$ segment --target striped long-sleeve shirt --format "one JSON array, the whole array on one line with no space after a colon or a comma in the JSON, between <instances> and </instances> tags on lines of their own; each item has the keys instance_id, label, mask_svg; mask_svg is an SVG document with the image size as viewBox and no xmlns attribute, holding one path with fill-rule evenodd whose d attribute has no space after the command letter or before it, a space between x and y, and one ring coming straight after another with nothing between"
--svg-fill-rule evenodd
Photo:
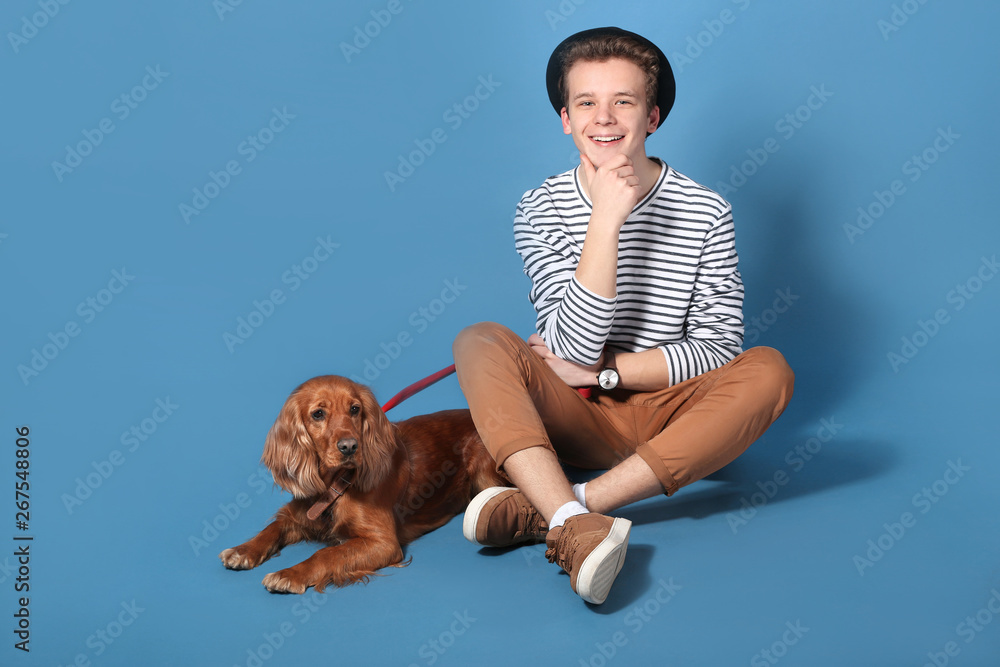
<instances>
[{"instance_id":1,"label":"striped long-sleeve shirt","mask_svg":"<svg viewBox=\"0 0 1000 667\"><path fill-rule=\"evenodd\" d=\"M518 205L514 223L515 245L531 283L530 298L537 314L537 330L551 350L561 358L583 365L596 364L606 346L634 353L660 347L669 365L671 386L721 366L740 353L743 340L743 284L739 273L731 206L720 196L662 163L661 173L655 187L633 210L620 232L616 298L606 298L592 293L575 278L593 205L581 189L576 169L548 178L540 187L526 192Z\"/></svg>"}]
</instances>

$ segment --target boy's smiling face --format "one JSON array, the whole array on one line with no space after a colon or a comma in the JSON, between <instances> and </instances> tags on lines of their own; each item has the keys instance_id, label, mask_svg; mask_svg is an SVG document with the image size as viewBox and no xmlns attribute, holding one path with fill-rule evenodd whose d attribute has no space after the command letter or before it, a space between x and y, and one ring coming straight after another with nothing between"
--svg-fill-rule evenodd
<instances>
[{"instance_id":1,"label":"boy's smiling face","mask_svg":"<svg viewBox=\"0 0 1000 667\"><path fill-rule=\"evenodd\" d=\"M659 107L647 108L644 72L635 64L628 60L614 58L604 62L577 61L566 74L567 104L561 112L564 133L571 135L577 148L599 169L612 155L625 154L636 164L646 158L645 137L657 129L659 117Z\"/></svg>"}]
</instances>

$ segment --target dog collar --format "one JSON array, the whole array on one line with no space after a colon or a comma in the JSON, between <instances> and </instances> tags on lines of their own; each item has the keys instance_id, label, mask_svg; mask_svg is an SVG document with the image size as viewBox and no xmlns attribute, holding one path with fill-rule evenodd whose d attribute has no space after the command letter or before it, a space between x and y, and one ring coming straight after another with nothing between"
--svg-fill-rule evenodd
<instances>
[{"instance_id":1,"label":"dog collar","mask_svg":"<svg viewBox=\"0 0 1000 667\"><path fill-rule=\"evenodd\" d=\"M353 482L355 471L353 468L345 471L333 481L321 498L314 503L307 512L307 518L310 520L316 520L320 515L343 495Z\"/></svg>"}]
</instances>

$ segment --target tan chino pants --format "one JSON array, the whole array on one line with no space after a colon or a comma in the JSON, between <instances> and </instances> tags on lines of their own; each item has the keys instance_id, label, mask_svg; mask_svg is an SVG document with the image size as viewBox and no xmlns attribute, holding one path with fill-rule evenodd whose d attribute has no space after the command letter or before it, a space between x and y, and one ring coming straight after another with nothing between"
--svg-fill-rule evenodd
<instances>
[{"instance_id":1,"label":"tan chino pants","mask_svg":"<svg viewBox=\"0 0 1000 667\"><path fill-rule=\"evenodd\" d=\"M461 330L453 345L458 378L479 433L502 474L505 458L522 449L539 446L552 449L563 462L585 469L607 469L637 452L659 478L667 495L725 466L746 450L782 413L793 393L794 376L781 353L768 347L751 348L721 367L662 390L644 392L619 389L605 392L595 387L589 400L567 385L526 342L503 325L484 321Z\"/></svg>"}]
</instances>

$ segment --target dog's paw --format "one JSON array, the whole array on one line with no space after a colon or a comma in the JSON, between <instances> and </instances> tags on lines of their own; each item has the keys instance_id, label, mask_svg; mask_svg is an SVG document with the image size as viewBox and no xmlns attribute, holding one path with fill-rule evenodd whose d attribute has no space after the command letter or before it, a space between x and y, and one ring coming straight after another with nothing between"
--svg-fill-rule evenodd
<instances>
[{"instance_id":1,"label":"dog's paw","mask_svg":"<svg viewBox=\"0 0 1000 667\"><path fill-rule=\"evenodd\" d=\"M283 593L302 594L306 592L309 585L293 572L291 567L283 570L266 575L262 582L266 589L273 593Z\"/></svg>"},{"instance_id":2,"label":"dog's paw","mask_svg":"<svg viewBox=\"0 0 1000 667\"><path fill-rule=\"evenodd\" d=\"M233 570L247 570L252 569L258 566L266 560L266 558L243 545L233 548L227 549L220 553L219 557L226 568Z\"/></svg>"}]
</instances>

